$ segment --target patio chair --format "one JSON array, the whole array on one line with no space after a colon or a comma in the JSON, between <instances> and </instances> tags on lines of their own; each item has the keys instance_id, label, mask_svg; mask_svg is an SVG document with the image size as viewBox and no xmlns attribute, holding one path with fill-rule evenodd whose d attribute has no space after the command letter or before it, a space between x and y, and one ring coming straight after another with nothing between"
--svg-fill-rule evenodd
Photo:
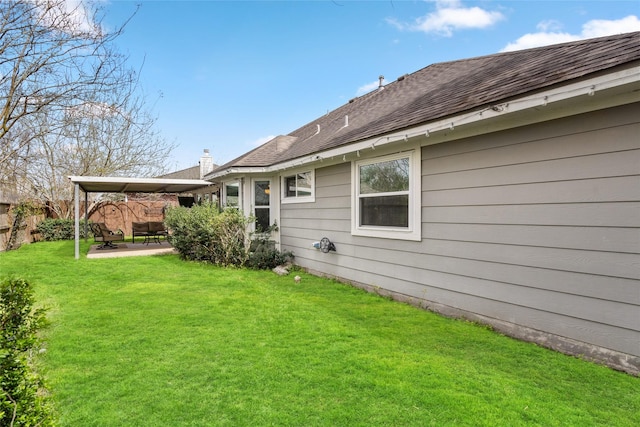
<instances>
[{"instance_id":1,"label":"patio chair","mask_svg":"<svg viewBox=\"0 0 640 427\"><path fill-rule=\"evenodd\" d=\"M104 223L93 223L90 224L94 237L95 242L102 242L102 244L96 248L99 249L114 249L118 247L112 243L115 241L124 241L124 234L121 230L113 231L108 229Z\"/></svg>"}]
</instances>

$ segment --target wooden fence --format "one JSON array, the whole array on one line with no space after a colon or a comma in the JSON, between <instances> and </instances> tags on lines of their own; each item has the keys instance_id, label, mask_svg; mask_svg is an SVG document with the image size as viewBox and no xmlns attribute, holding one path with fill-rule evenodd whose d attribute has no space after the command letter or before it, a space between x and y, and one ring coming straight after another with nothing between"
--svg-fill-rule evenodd
<instances>
[{"instance_id":1,"label":"wooden fence","mask_svg":"<svg viewBox=\"0 0 640 427\"><path fill-rule=\"evenodd\" d=\"M178 206L178 202L177 198L168 198L164 200L150 201L134 201L102 202L89 218L93 222L103 222L110 230L122 230L126 236L132 235L132 222L163 221L166 209L170 206Z\"/></svg>"}]
</instances>

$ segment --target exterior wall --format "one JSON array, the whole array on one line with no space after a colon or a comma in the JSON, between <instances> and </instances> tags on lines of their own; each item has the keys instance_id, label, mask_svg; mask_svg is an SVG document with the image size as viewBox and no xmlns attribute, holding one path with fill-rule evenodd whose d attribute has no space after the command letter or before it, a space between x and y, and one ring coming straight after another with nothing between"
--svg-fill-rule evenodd
<instances>
[{"instance_id":1,"label":"exterior wall","mask_svg":"<svg viewBox=\"0 0 640 427\"><path fill-rule=\"evenodd\" d=\"M350 234L351 166L349 162L316 169L316 203L281 206L281 249L294 251L297 263L310 270L345 280L451 316L461 316L490 324L502 332L572 354L579 354L637 375L640 370L640 140L640 103L422 148L422 242L357 237ZM310 246L325 235L337 246L337 252L324 254Z\"/></svg>"}]
</instances>

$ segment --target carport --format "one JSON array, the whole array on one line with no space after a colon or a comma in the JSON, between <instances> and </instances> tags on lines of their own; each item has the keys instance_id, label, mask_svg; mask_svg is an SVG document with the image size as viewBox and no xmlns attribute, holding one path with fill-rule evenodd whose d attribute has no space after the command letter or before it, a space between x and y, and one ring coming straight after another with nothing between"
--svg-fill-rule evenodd
<instances>
[{"instance_id":1,"label":"carport","mask_svg":"<svg viewBox=\"0 0 640 427\"><path fill-rule=\"evenodd\" d=\"M146 178L114 177L75 176L68 176L75 187L74 191L75 207L75 259L79 259L80 225L79 226L80 217L79 213L80 203L80 188L85 194L85 208L88 204L88 193L185 193L200 189L211 185L212 183L203 180L183 179ZM86 207L85 209L85 228L88 221L88 214Z\"/></svg>"}]
</instances>

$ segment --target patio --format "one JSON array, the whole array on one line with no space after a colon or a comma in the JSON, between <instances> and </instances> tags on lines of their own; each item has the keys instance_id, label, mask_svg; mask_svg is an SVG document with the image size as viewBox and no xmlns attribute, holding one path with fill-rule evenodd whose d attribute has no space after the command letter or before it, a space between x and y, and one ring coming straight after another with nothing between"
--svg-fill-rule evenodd
<instances>
[{"instance_id":1,"label":"patio","mask_svg":"<svg viewBox=\"0 0 640 427\"><path fill-rule=\"evenodd\" d=\"M68 176L74 185L75 217L75 259L80 259L79 243L80 239L80 197L79 190L83 190L85 194L85 206L88 206L88 193L184 193L210 186L212 182L190 179L169 179L147 178L119 177L73 176ZM168 245L161 249L140 248L135 244L122 243L115 249L104 249L96 250L93 246L86 258L99 258L150 255L161 253L173 253L173 248ZM89 222L85 211L85 223Z\"/></svg>"},{"instance_id":2,"label":"patio","mask_svg":"<svg viewBox=\"0 0 640 427\"><path fill-rule=\"evenodd\" d=\"M166 254L178 254L177 250L174 248L166 241L162 241L159 243L152 242L147 244L141 242L137 243L124 242L115 244L116 248L97 249L99 244L92 245L87 255L88 259L97 258L114 258L121 257L144 256Z\"/></svg>"}]
</instances>

